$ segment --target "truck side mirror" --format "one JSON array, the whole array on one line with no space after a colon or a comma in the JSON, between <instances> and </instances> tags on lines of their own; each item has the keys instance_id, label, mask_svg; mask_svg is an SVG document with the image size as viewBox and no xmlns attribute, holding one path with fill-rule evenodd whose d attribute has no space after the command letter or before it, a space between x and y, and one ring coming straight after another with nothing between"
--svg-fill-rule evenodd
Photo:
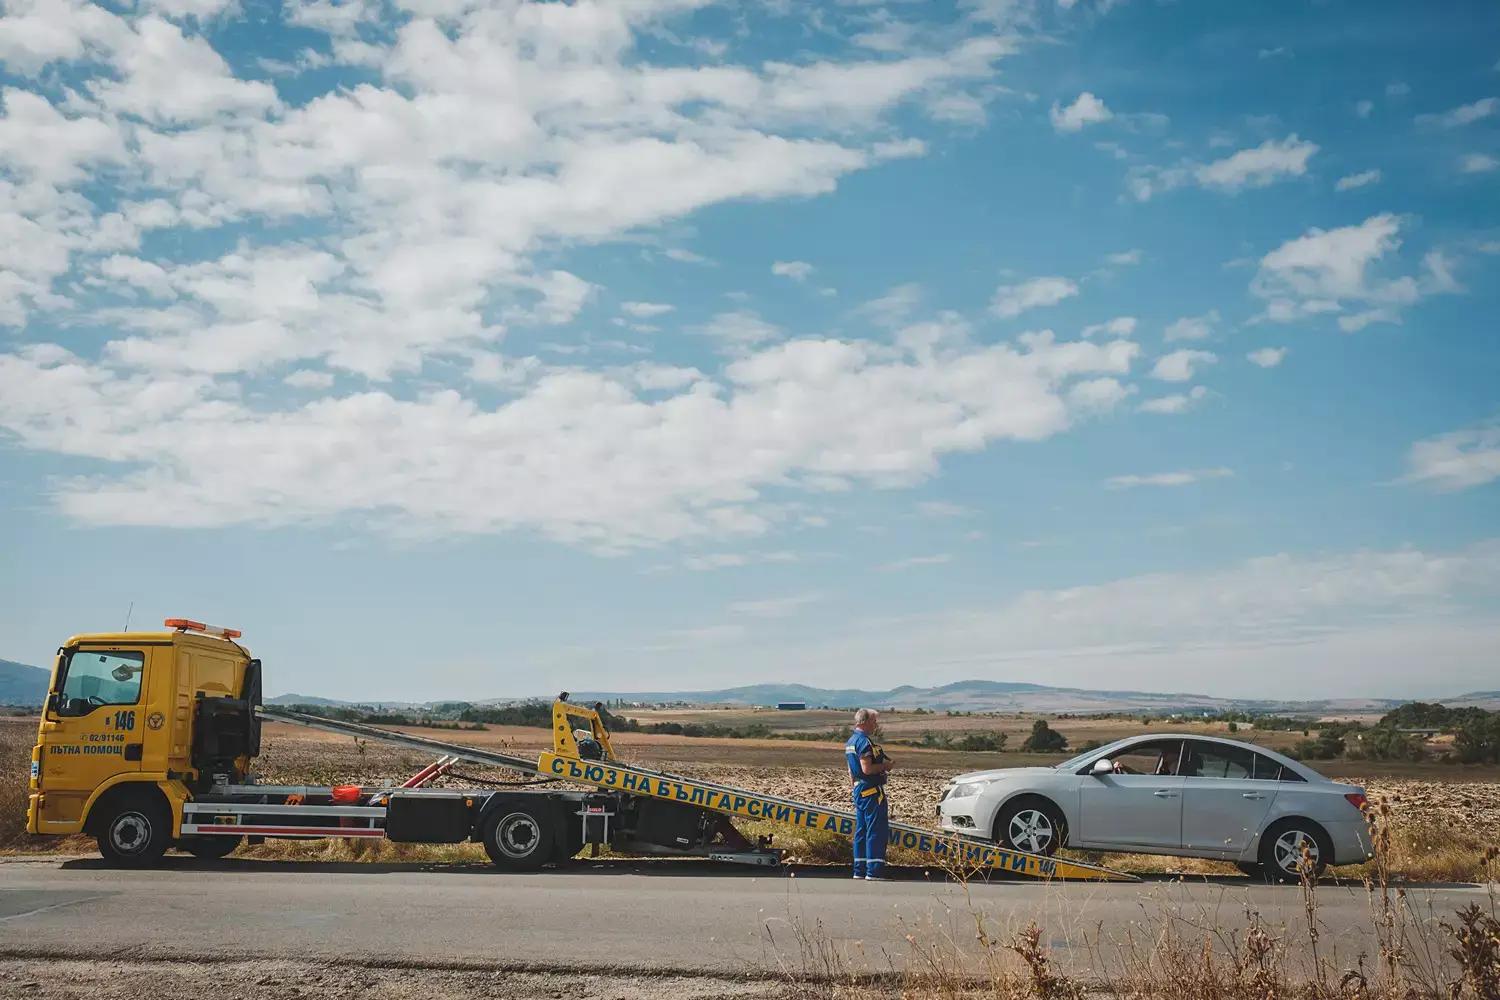
<instances>
[{"instance_id":1,"label":"truck side mirror","mask_svg":"<svg viewBox=\"0 0 1500 1000\"><path fill-rule=\"evenodd\" d=\"M1114 773L1114 763L1108 758L1101 758L1092 765L1091 774L1095 777Z\"/></svg>"}]
</instances>

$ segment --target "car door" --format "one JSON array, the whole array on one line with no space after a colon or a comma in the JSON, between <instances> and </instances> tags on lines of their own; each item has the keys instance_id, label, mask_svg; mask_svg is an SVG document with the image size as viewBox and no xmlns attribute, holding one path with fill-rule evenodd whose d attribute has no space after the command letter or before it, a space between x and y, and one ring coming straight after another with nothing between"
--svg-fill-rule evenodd
<instances>
[{"instance_id":1,"label":"car door","mask_svg":"<svg viewBox=\"0 0 1500 1000\"><path fill-rule=\"evenodd\" d=\"M1188 740L1182 762L1183 796L1183 846L1194 851L1212 851L1228 857L1239 857L1260 829L1277 793L1277 764L1248 748L1202 740Z\"/></svg>"},{"instance_id":2,"label":"car door","mask_svg":"<svg viewBox=\"0 0 1500 1000\"><path fill-rule=\"evenodd\" d=\"M1093 761L1080 777L1079 829L1074 842L1100 847L1128 849L1134 847L1175 850L1181 845L1182 778L1176 775L1183 741L1156 739L1133 744L1118 751L1110 758L1116 769L1113 773L1094 775L1091 770Z\"/></svg>"},{"instance_id":3,"label":"car door","mask_svg":"<svg viewBox=\"0 0 1500 1000\"><path fill-rule=\"evenodd\" d=\"M50 826L77 824L91 792L119 774L141 769L143 720L139 712L145 672L153 650L148 647L110 644L88 645L61 650L53 688L45 708L40 733L42 752L40 775L44 804L41 819L43 833Z\"/></svg>"}]
</instances>

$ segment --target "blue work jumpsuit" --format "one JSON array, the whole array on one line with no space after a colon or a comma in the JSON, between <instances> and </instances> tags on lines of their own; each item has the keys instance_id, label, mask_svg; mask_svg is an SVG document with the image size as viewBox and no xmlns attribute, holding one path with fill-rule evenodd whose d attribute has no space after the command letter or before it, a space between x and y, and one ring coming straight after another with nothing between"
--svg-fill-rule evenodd
<instances>
[{"instance_id":1,"label":"blue work jumpsuit","mask_svg":"<svg viewBox=\"0 0 1500 1000\"><path fill-rule=\"evenodd\" d=\"M853 847L853 876L858 877L883 878L889 834L888 806L883 786L887 778L886 774L864 775L859 761L865 756L878 757L878 749L865 733L855 729L845 748L846 760L854 782L853 799L856 817Z\"/></svg>"}]
</instances>

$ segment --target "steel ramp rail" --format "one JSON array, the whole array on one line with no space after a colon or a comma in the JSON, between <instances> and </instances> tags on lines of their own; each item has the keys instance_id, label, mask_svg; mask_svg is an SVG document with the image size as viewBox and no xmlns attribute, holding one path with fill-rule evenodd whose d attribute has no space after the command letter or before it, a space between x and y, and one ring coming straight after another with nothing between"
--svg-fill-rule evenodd
<instances>
[{"instance_id":1,"label":"steel ramp rail","mask_svg":"<svg viewBox=\"0 0 1500 1000\"><path fill-rule=\"evenodd\" d=\"M370 739L414 749L426 750L441 756L455 757L466 762L487 766L500 766L533 775L540 773L536 760L460 744L447 742L384 729L366 724L334 720L302 713L260 706L256 710L257 716L264 720L290 724L332 733Z\"/></svg>"}]
</instances>

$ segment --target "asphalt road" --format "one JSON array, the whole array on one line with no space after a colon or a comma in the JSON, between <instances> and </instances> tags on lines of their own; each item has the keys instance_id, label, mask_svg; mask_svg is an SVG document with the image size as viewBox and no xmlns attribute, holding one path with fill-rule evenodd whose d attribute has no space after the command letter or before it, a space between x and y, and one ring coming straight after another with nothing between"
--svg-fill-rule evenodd
<instances>
[{"instance_id":1,"label":"asphalt road","mask_svg":"<svg viewBox=\"0 0 1500 1000\"><path fill-rule=\"evenodd\" d=\"M1245 925L1247 909L1257 910L1273 928L1306 926L1298 887L1251 886L1241 880L1115 884L1045 884L1028 882L958 885L907 872L891 883L860 883L825 868L752 873L700 862L586 862L567 869L520 875L467 866L324 864L230 861L211 864L170 857L162 869L140 872L114 871L93 860L17 860L0 863L0 958L172 959L289 958L422 966L469 965L488 968L707 972L722 975L784 970L819 971L831 953L861 972L903 968L912 953L910 939L974 949L974 912L982 912L1002 933L1035 919L1062 965L1099 972L1113 946L1131 936L1148 940L1167 920L1196 935L1203 929L1231 932ZM1351 956L1371 948L1369 902L1362 887L1326 885L1317 892L1323 947ZM1476 887L1434 887L1411 892L1416 906L1436 919L1485 894Z\"/></svg>"}]
</instances>

